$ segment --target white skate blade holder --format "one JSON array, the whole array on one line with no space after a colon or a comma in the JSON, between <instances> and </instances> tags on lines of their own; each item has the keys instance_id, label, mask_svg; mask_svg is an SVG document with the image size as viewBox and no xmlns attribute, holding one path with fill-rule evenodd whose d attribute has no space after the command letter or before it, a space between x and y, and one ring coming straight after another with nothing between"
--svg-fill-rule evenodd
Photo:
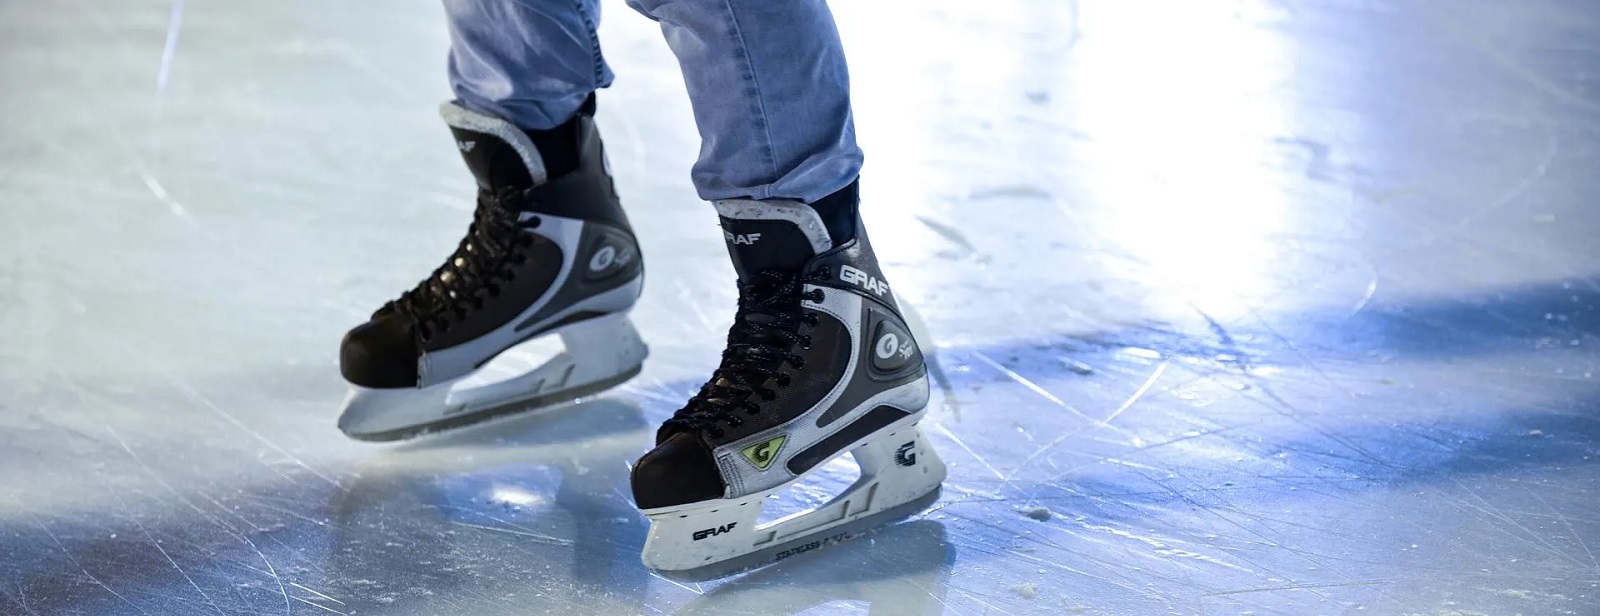
<instances>
[{"instance_id":1,"label":"white skate blade holder","mask_svg":"<svg viewBox=\"0 0 1600 616\"><path fill-rule=\"evenodd\" d=\"M574 323L509 348L468 375L426 387L399 389L372 389L353 387L345 402L338 426L350 438L369 441L388 441L475 424L512 413L542 409L604 391L637 375L649 351L625 313ZM541 354L530 352L557 335L565 348L534 368L527 367Z\"/></svg>"},{"instance_id":2,"label":"white skate blade holder","mask_svg":"<svg viewBox=\"0 0 1600 616\"><path fill-rule=\"evenodd\" d=\"M742 497L644 511L652 524L641 556L645 565L677 580L702 581L723 577L855 538L886 523L918 513L938 499L947 468L914 423L876 433L849 448L861 472L860 478L829 502L812 510L798 513L758 526L758 519L769 496L790 484ZM825 466L821 463L799 479Z\"/></svg>"}]
</instances>

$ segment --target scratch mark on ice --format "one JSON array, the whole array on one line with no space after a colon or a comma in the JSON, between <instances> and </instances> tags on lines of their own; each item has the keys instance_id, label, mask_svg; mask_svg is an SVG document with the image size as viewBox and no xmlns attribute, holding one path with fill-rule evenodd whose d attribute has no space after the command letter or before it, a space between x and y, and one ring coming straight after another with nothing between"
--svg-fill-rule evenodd
<instances>
[{"instance_id":1,"label":"scratch mark on ice","mask_svg":"<svg viewBox=\"0 0 1600 616\"><path fill-rule=\"evenodd\" d=\"M1226 426L1179 437L1166 441L1144 445L1124 453L1125 456L1147 452L1154 449L1187 441L1211 436L1228 432L1239 426ZM1063 470L1051 480L1051 482L1063 479L1075 473L1094 466L1107 463L1116 464L1137 468L1146 468L1150 470L1161 470L1117 458L1101 457L1085 463ZM1148 494L1163 493L1167 492L1152 492ZM1129 496L1141 493L1128 493Z\"/></svg>"},{"instance_id":2,"label":"scratch mark on ice","mask_svg":"<svg viewBox=\"0 0 1600 616\"><path fill-rule=\"evenodd\" d=\"M952 383L942 368L942 363L938 357L925 355L925 362L929 374L933 381L938 387L941 397L942 409L948 412L958 423L962 416L960 403L956 396Z\"/></svg>"},{"instance_id":3,"label":"scratch mark on ice","mask_svg":"<svg viewBox=\"0 0 1600 616\"><path fill-rule=\"evenodd\" d=\"M179 217L190 217L189 211L169 193L154 175L149 172L141 163L138 169L138 173L145 185L156 198L167 205L172 214Z\"/></svg>"},{"instance_id":4,"label":"scratch mark on ice","mask_svg":"<svg viewBox=\"0 0 1600 616\"><path fill-rule=\"evenodd\" d=\"M1030 380L1000 364L982 353L974 351L972 355L981 361L1054 404L1091 423L1108 428L1131 438L1136 446L1143 442L1132 434L1113 426L1106 425L1102 422L1091 417L1057 397ZM1029 457L1029 461L1038 454ZM1056 443L1051 443L1047 448Z\"/></svg>"},{"instance_id":5,"label":"scratch mark on ice","mask_svg":"<svg viewBox=\"0 0 1600 616\"><path fill-rule=\"evenodd\" d=\"M342 616L348 616L348 614L334 609L308 600L297 596L290 596L295 600L336 614L340 614Z\"/></svg>"},{"instance_id":6,"label":"scratch mark on ice","mask_svg":"<svg viewBox=\"0 0 1600 616\"><path fill-rule=\"evenodd\" d=\"M999 480L1006 481L1007 477L999 470L960 439L941 423L937 425L937 429L980 463L990 470Z\"/></svg>"},{"instance_id":7,"label":"scratch mark on ice","mask_svg":"<svg viewBox=\"0 0 1600 616\"><path fill-rule=\"evenodd\" d=\"M1580 560L1562 550L1531 529L1511 517L1503 513L1464 482L1457 478L1452 478L1453 482L1481 505L1477 505L1463 500L1458 502L1462 505L1477 510L1486 515L1499 520L1509 526L1518 530L1529 539L1547 548L1552 555L1566 560L1576 566L1583 568L1584 564ZM1505 528L1498 528L1498 530L1512 536L1519 535Z\"/></svg>"},{"instance_id":8,"label":"scratch mark on ice","mask_svg":"<svg viewBox=\"0 0 1600 616\"><path fill-rule=\"evenodd\" d=\"M673 392L666 382L655 376L646 381L642 379L635 379L622 386L621 390L632 394L673 405L677 405L683 402L684 397Z\"/></svg>"},{"instance_id":9,"label":"scratch mark on ice","mask_svg":"<svg viewBox=\"0 0 1600 616\"><path fill-rule=\"evenodd\" d=\"M979 595L969 590L952 585L948 589L962 594L982 605L986 608L985 614L992 613L996 613L1008 615L1012 615L1013 613L986 601Z\"/></svg>"},{"instance_id":10,"label":"scratch mark on ice","mask_svg":"<svg viewBox=\"0 0 1600 616\"><path fill-rule=\"evenodd\" d=\"M569 540L524 530L518 530L461 522L453 521L452 524L461 526L490 531L501 532L538 539L551 545L564 546L572 546L573 542Z\"/></svg>"},{"instance_id":11,"label":"scratch mark on ice","mask_svg":"<svg viewBox=\"0 0 1600 616\"><path fill-rule=\"evenodd\" d=\"M694 588L679 582L663 576L651 570L650 575L658 579L662 580L696 594L697 595L702 595L704 594L702 590Z\"/></svg>"},{"instance_id":12,"label":"scratch mark on ice","mask_svg":"<svg viewBox=\"0 0 1600 616\"><path fill-rule=\"evenodd\" d=\"M38 616L38 613L29 606L26 601L25 593L19 591L23 596L20 598L13 596L8 592L5 593L5 597L22 608L28 616ZM4 592L2 589L0 592Z\"/></svg>"},{"instance_id":13,"label":"scratch mark on ice","mask_svg":"<svg viewBox=\"0 0 1600 616\"><path fill-rule=\"evenodd\" d=\"M218 517L211 516L182 496L163 480L157 477L158 481L187 505L208 518L227 533L250 547L268 568L265 574L274 580L283 598L286 616L292 613L292 607L283 580L276 571L275 567L260 548L250 538L226 524ZM214 498L206 496L209 501L221 511L228 512L228 508ZM254 529L255 526L241 516L239 518ZM144 462L140 461L142 467Z\"/></svg>"},{"instance_id":14,"label":"scratch mark on ice","mask_svg":"<svg viewBox=\"0 0 1600 616\"><path fill-rule=\"evenodd\" d=\"M147 611L132 602L111 588L88 571L71 553L59 539L55 533L49 529L43 521L35 517L35 522L56 545L73 565L78 567L86 577L120 600L137 610L142 614L150 615Z\"/></svg>"},{"instance_id":15,"label":"scratch mark on ice","mask_svg":"<svg viewBox=\"0 0 1600 616\"><path fill-rule=\"evenodd\" d=\"M1484 37L1472 34L1456 19L1447 17L1439 21L1449 33L1466 42L1482 55L1510 74L1536 89L1570 105L1593 111L1600 110L1600 106L1578 94L1542 76L1537 72L1528 68L1500 49Z\"/></svg>"},{"instance_id":16,"label":"scratch mark on ice","mask_svg":"<svg viewBox=\"0 0 1600 616\"><path fill-rule=\"evenodd\" d=\"M1374 268L1370 282L1363 296L1351 310L1347 318L1356 316L1359 313L1368 305L1373 298L1378 287L1378 279L1376 269Z\"/></svg>"},{"instance_id":17,"label":"scratch mark on ice","mask_svg":"<svg viewBox=\"0 0 1600 616\"><path fill-rule=\"evenodd\" d=\"M1163 360L1139 388L1101 423L1107 426L1114 420L1144 396L1159 379L1170 364L1170 360ZM1133 445L1142 447L1142 442L1135 438Z\"/></svg>"},{"instance_id":18,"label":"scratch mark on ice","mask_svg":"<svg viewBox=\"0 0 1600 616\"><path fill-rule=\"evenodd\" d=\"M158 551L202 597L219 615L227 616L209 596L169 554L139 520L133 519L135 524L149 541Z\"/></svg>"},{"instance_id":19,"label":"scratch mark on ice","mask_svg":"<svg viewBox=\"0 0 1600 616\"><path fill-rule=\"evenodd\" d=\"M1597 570L1600 570L1600 560L1596 559L1595 555L1583 537L1572 525L1569 518L1553 507L1549 503L1544 497L1536 493L1529 493L1554 514L1555 517L1566 527L1573 538L1584 551L1588 557L1592 566Z\"/></svg>"},{"instance_id":20,"label":"scratch mark on ice","mask_svg":"<svg viewBox=\"0 0 1600 616\"><path fill-rule=\"evenodd\" d=\"M332 601L344 606L344 602L320 592L310 588L294 582L289 582L290 585L314 594L322 598Z\"/></svg>"},{"instance_id":21,"label":"scratch mark on ice","mask_svg":"<svg viewBox=\"0 0 1600 616\"><path fill-rule=\"evenodd\" d=\"M287 508L279 506L270 500L264 498L259 495L244 492L236 495L251 501L261 508L271 510L300 520L318 526L328 526L325 521L312 518Z\"/></svg>"},{"instance_id":22,"label":"scratch mark on ice","mask_svg":"<svg viewBox=\"0 0 1600 616\"><path fill-rule=\"evenodd\" d=\"M314 469L303 461L278 445L255 431L232 415L222 409L181 380L169 376L170 380L192 400L199 403L249 435L259 442L287 458L313 475L327 482L336 488L340 487L337 481Z\"/></svg>"},{"instance_id":23,"label":"scratch mark on ice","mask_svg":"<svg viewBox=\"0 0 1600 616\"><path fill-rule=\"evenodd\" d=\"M699 304L695 299L696 294L692 292L689 286L680 279L674 278L674 283L679 289L679 297L694 315L704 328L714 331L717 330L706 313L700 308Z\"/></svg>"},{"instance_id":24,"label":"scratch mark on ice","mask_svg":"<svg viewBox=\"0 0 1600 616\"><path fill-rule=\"evenodd\" d=\"M1307 590L1392 583L1394 579L1383 578L1379 579L1360 580L1341 582L1311 583L1282 585L1278 586L1231 590L1206 593L1201 597L1210 597L1290 590Z\"/></svg>"},{"instance_id":25,"label":"scratch mark on ice","mask_svg":"<svg viewBox=\"0 0 1600 616\"><path fill-rule=\"evenodd\" d=\"M219 517L212 515L181 494L137 455L126 442L111 426L107 425L106 429L130 457L150 476L181 502L233 537L239 540L252 549L268 568L267 574L275 581L284 600L285 614L291 614L292 608L283 581L277 573L273 564L252 540L224 522ZM220 510L228 512L227 508L213 498L205 497Z\"/></svg>"},{"instance_id":26,"label":"scratch mark on ice","mask_svg":"<svg viewBox=\"0 0 1600 616\"><path fill-rule=\"evenodd\" d=\"M981 257L982 253L956 228L924 216L918 215L917 220L940 236L970 253Z\"/></svg>"},{"instance_id":27,"label":"scratch mark on ice","mask_svg":"<svg viewBox=\"0 0 1600 616\"><path fill-rule=\"evenodd\" d=\"M163 94L166 90L170 73L170 67L176 53L182 23L183 7L183 0L173 0L163 51L157 76L156 89L157 94Z\"/></svg>"}]
</instances>

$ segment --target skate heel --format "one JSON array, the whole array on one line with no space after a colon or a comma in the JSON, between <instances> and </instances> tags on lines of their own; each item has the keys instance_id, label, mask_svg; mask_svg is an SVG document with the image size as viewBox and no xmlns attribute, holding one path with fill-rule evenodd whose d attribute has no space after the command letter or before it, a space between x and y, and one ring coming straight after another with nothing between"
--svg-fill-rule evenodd
<instances>
[{"instance_id":1,"label":"skate heel","mask_svg":"<svg viewBox=\"0 0 1600 616\"><path fill-rule=\"evenodd\" d=\"M764 524L757 523L767 498L784 486L743 497L645 512L652 525L642 554L645 565L677 579L704 580L722 577L854 538L881 525L917 513L937 500L947 471L943 462L914 424L879 434L850 451L860 470L860 478L827 504Z\"/></svg>"},{"instance_id":2,"label":"skate heel","mask_svg":"<svg viewBox=\"0 0 1600 616\"><path fill-rule=\"evenodd\" d=\"M338 425L346 435L360 440L386 441L468 425L527 409L540 410L600 392L620 384L638 374L649 351L629 318L623 313L578 322L555 331L563 349L553 355L536 353L546 340L535 340L506 350L470 375L418 389L387 390L355 388L348 399Z\"/></svg>"}]
</instances>

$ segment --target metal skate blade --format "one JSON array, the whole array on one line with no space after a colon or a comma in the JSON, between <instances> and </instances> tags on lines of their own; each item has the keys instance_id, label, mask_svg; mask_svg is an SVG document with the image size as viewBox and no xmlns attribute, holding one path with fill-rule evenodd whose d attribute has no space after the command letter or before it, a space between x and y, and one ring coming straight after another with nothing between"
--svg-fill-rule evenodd
<instances>
[{"instance_id":1,"label":"metal skate blade","mask_svg":"<svg viewBox=\"0 0 1600 616\"><path fill-rule=\"evenodd\" d=\"M871 533L888 524L921 512L939 499L943 488L937 487L926 495L886 510L843 524L829 528L814 535L800 537L768 546L747 554L692 569L678 570L654 570L664 577L683 582L704 582L735 575L861 537Z\"/></svg>"},{"instance_id":2,"label":"metal skate blade","mask_svg":"<svg viewBox=\"0 0 1600 616\"><path fill-rule=\"evenodd\" d=\"M608 378L567 389L542 393L532 392L526 397L515 397L480 406L452 405L448 403L451 382L424 389L384 390L355 389L348 398L338 423L339 429L350 438L370 442L387 442L407 439L427 434L455 430L516 414L547 410L555 406L599 393L626 382L641 372L642 365Z\"/></svg>"}]
</instances>

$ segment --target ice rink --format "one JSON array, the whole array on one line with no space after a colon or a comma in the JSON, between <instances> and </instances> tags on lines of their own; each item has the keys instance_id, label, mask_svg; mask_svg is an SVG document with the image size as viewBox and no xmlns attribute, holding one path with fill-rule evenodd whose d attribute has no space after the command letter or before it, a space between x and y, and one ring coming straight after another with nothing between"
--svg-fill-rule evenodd
<instances>
[{"instance_id":1,"label":"ice rink","mask_svg":"<svg viewBox=\"0 0 1600 616\"><path fill-rule=\"evenodd\" d=\"M654 575L638 561L647 526L628 494L628 466L715 365L734 306L733 276L712 208L697 199L687 179L699 142L677 66L652 22L609 0L601 38L619 81L601 96L599 120L647 262L646 292L633 316L653 350L642 375L618 390L571 406L407 444L357 444L334 428L346 387L336 368L340 335L433 270L471 220L472 183L436 110L447 94L443 10L433 1L0 0L0 613L7 616L713 614L1036 615L1600 615L1600 4L1584 0L989 0L837 0L866 160L863 211L887 274L931 332L934 402L924 428L951 466L943 497L931 511L868 537L726 581L690 585ZM795 509L826 495L826 479L785 498Z\"/></svg>"}]
</instances>

